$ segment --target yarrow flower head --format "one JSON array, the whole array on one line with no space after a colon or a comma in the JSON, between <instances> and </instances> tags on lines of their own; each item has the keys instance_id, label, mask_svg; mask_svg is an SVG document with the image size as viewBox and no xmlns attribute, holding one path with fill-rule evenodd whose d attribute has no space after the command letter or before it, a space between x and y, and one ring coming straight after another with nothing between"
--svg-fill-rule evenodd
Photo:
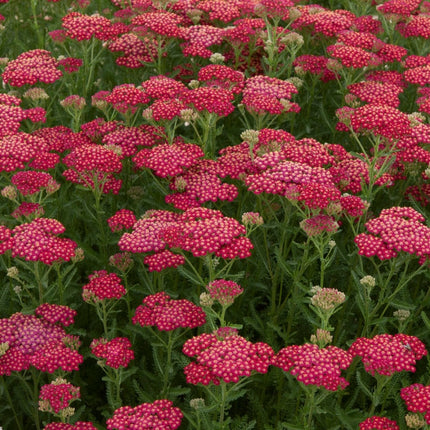
<instances>
[{"instance_id":1,"label":"yarrow flower head","mask_svg":"<svg viewBox=\"0 0 430 430\"><path fill-rule=\"evenodd\" d=\"M71 424L59 422L53 422L46 425L43 430L97 430L93 423L89 422L77 421L75 424Z\"/></svg>"},{"instance_id":2,"label":"yarrow flower head","mask_svg":"<svg viewBox=\"0 0 430 430\"><path fill-rule=\"evenodd\" d=\"M59 322L64 326L68 326L74 323L74 317L76 316L77 312L69 307L64 305L52 304L45 303L38 306L35 311L35 314L41 316L52 324Z\"/></svg>"},{"instance_id":3,"label":"yarrow flower head","mask_svg":"<svg viewBox=\"0 0 430 430\"><path fill-rule=\"evenodd\" d=\"M49 384L43 385L40 390L39 399L39 410L53 413L57 415L60 414L69 408L71 402L80 398L80 388L74 386L63 379L58 378Z\"/></svg>"},{"instance_id":4,"label":"yarrow flower head","mask_svg":"<svg viewBox=\"0 0 430 430\"><path fill-rule=\"evenodd\" d=\"M347 380L341 376L341 370L346 369L350 366L353 357L350 353L332 345L321 349L315 344L306 344L302 345L294 345L283 348L272 358L271 364L284 370L297 377L299 381L306 385L313 385L324 388L331 391L335 391L339 389L344 389L350 384Z\"/></svg>"},{"instance_id":5,"label":"yarrow flower head","mask_svg":"<svg viewBox=\"0 0 430 430\"><path fill-rule=\"evenodd\" d=\"M14 174L11 179L12 184L15 185L16 188L23 196L30 195L37 193L45 189L48 194L52 194L54 192L59 189L60 185L61 184L57 183L51 175L45 172L33 171L29 170L27 171L21 171Z\"/></svg>"},{"instance_id":6,"label":"yarrow flower head","mask_svg":"<svg viewBox=\"0 0 430 430\"><path fill-rule=\"evenodd\" d=\"M175 430L180 426L183 415L179 408L173 406L173 401L163 399L157 400L152 403L144 403L135 407L128 406L124 406L114 411L114 416L106 421L107 430L123 429L121 430L131 430L135 429L144 430L158 429L167 430Z\"/></svg>"},{"instance_id":7,"label":"yarrow flower head","mask_svg":"<svg viewBox=\"0 0 430 430\"><path fill-rule=\"evenodd\" d=\"M200 383L204 385L214 384L219 385L222 380L227 383L232 382L236 383L243 377L249 377L253 371L260 373L266 373L268 369L270 361L274 354L272 348L267 344L260 342L254 344L237 334L237 331L228 327L224 327L211 334L205 333L187 340L183 346L182 352L189 357L195 357L196 361L190 363L184 369L187 382L196 385Z\"/></svg>"},{"instance_id":8,"label":"yarrow flower head","mask_svg":"<svg viewBox=\"0 0 430 430\"><path fill-rule=\"evenodd\" d=\"M83 361L83 357L76 351L80 343L78 339L67 334L62 326L58 322L57 315L53 317L52 312L46 312L46 307L41 305L42 312L47 314L48 319L38 317L34 315L26 315L18 312L8 318L0 319L0 344L3 348L0 358L0 375L10 375L12 371L21 371L33 366L43 372L51 373L60 368L65 371L78 370L79 366ZM68 322L71 310L62 311L62 320ZM52 318L57 322L50 322Z\"/></svg>"},{"instance_id":9,"label":"yarrow flower head","mask_svg":"<svg viewBox=\"0 0 430 430\"><path fill-rule=\"evenodd\" d=\"M33 85L39 82L49 84L54 82L62 77L62 73L58 68L59 64L57 60L51 56L50 51L39 49L35 49L21 54L14 60L10 61L3 72L2 77L4 82L16 87L20 87L26 85Z\"/></svg>"},{"instance_id":10,"label":"yarrow flower head","mask_svg":"<svg viewBox=\"0 0 430 430\"><path fill-rule=\"evenodd\" d=\"M416 361L428 354L424 344L416 337L402 334L391 335L387 334L378 335L371 339L365 338L359 338L350 346L349 351L352 356L361 356L365 370L372 375L376 373L383 375L390 376L397 372L406 371L415 372Z\"/></svg>"},{"instance_id":11,"label":"yarrow flower head","mask_svg":"<svg viewBox=\"0 0 430 430\"><path fill-rule=\"evenodd\" d=\"M423 223L425 219L419 212L410 207L392 207L387 209L383 209L378 217L370 220L365 225L369 233L361 233L355 237L355 242L359 248L359 254L367 257L376 256L381 260L395 258L400 251L420 257L420 264L430 257L430 229Z\"/></svg>"},{"instance_id":12,"label":"yarrow flower head","mask_svg":"<svg viewBox=\"0 0 430 430\"><path fill-rule=\"evenodd\" d=\"M97 144L85 144L75 148L63 159L63 163L68 167L62 174L67 180L84 186L90 188L99 188L103 193L107 193L111 192L117 194L121 186L121 180L116 178L114 174L118 173L122 170L122 166L120 158L115 152Z\"/></svg>"},{"instance_id":13,"label":"yarrow flower head","mask_svg":"<svg viewBox=\"0 0 430 430\"><path fill-rule=\"evenodd\" d=\"M107 222L112 232L120 231L124 229L128 229L132 228L137 219L133 212L127 209L121 209L115 213L112 217L108 218Z\"/></svg>"},{"instance_id":14,"label":"yarrow flower head","mask_svg":"<svg viewBox=\"0 0 430 430\"><path fill-rule=\"evenodd\" d=\"M332 310L344 302L346 297L344 293L336 289L332 288L324 288L316 287L313 295L311 298L311 304L316 307L324 311L328 311Z\"/></svg>"},{"instance_id":15,"label":"yarrow flower head","mask_svg":"<svg viewBox=\"0 0 430 430\"><path fill-rule=\"evenodd\" d=\"M75 255L77 244L70 239L58 237L58 235L63 233L65 230L64 226L58 221L54 219L44 218L37 218L29 223L22 224L12 229L12 238L13 242L12 251L12 257L19 257L23 258L27 261L40 261L45 264L50 265L56 262L70 261Z\"/></svg>"},{"instance_id":16,"label":"yarrow flower head","mask_svg":"<svg viewBox=\"0 0 430 430\"><path fill-rule=\"evenodd\" d=\"M132 349L130 340L124 337L118 337L109 341L105 338L95 339L91 342L90 347L92 354L96 357L100 359L101 364L117 369L120 367L127 367L130 361L134 359L134 353Z\"/></svg>"},{"instance_id":17,"label":"yarrow flower head","mask_svg":"<svg viewBox=\"0 0 430 430\"><path fill-rule=\"evenodd\" d=\"M215 280L206 286L206 288L209 293L211 298L218 301L222 306L228 306L233 304L235 297L239 296L243 292L243 288L238 284L232 281L222 279L218 279L220 280Z\"/></svg>"},{"instance_id":18,"label":"yarrow flower head","mask_svg":"<svg viewBox=\"0 0 430 430\"><path fill-rule=\"evenodd\" d=\"M138 307L132 320L133 324L138 324L143 327L148 326L156 326L158 330L169 331L181 328L194 328L206 324L206 315L202 308L185 299L173 300L164 292L160 292L155 294L148 296L143 300L143 304Z\"/></svg>"},{"instance_id":19,"label":"yarrow flower head","mask_svg":"<svg viewBox=\"0 0 430 430\"><path fill-rule=\"evenodd\" d=\"M408 411L416 413L423 414L426 424L430 424L430 386L426 386L416 383L409 386L402 388L400 392L400 396L406 404Z\"/></svg>"},{"instance_id":20,"label":"yarrow flower head","mask_svg":"<svg viewBox=\"0 0 430 430\"><path fill-rule=\"evenodd\" d=\"M94 271L89 277L90 282L83 286L82 296L84 301L96 303L103 300L110 299L119 299L125 295L126 291L124 287L121 283L121 279L114 273L109 273L104 270Z\"/></svg>"},{"instance_id":21,"label":"yarrow flower head","mask_svg":"<svg viewBox=\"0 0 430 430\"><path fill-rule=\"evenodd\" d=\"M319 214L309 218L305 219L300 222L300 226L305 232L309 237L317 236L322 234L325 232L329 234L333 234L338 230L339 226L338 222L332 217L328 215L323 214Z\"/></svg>"},{"instance_id":22,"label":"yarrow flower head","mask_svg":"<svg viewBox=\"0 0 430 430\"><path fill-rule=\"evenodd\" d=\"M400 428L396 422L385 417L373 416L366 419L359 424L359 430L400 430Z\"/></svg>"},{"instance_id":23,"label":"yarrow flower head","mask_svg":"<svg viewBox=\"0 0 430 430\"><path fill-rule=\"evenodd\" d=\"M97 430L97 426L96 428L93 423L86 421L76 421L76 423L74 424L55 422L47 424L46 425L43 429L44 430Z\"/></svg>"}]
</instances>

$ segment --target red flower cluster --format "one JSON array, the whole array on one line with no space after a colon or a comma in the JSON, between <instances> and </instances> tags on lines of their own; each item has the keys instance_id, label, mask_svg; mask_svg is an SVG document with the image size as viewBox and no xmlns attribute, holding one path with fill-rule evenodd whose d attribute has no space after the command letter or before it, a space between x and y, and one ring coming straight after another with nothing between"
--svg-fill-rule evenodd
<instances>
[{"instance_id":1,"label":"red flower cluster","mask_svg":"<svg viewBox=\"0 0 430 430\"><path fill-rule=\"evenodd\" d=\"M184 92L179 95L179 100L193 108L199 112L205 112L214 113L220 117L227 116L234 111L234 105L231 103L234 98L233 92L223 88L211 87L199 87L185 92Z\"/></svg>"},{"instance_id":2,"label":"red flower cluster","mask_svg":"<svg viewBox=\"0 0 430 430\"><path fill-rule=\"evenodd\" d=\"M180 426L183 415L179 408L173 407L173 402L166 399L157 400L152 403L144 403L135 407L125 406L121 407L115 411L113 417L107 420L107 430L121 429L122 430L130 430L134 429L145 430L157 429L164 430L175 430Z\"/></svg>"},{"instance_id":3,"label":"red flower cluster","mask_svg":"<svg viewBox=\"0 0 430 430\"><path fill-rule=\"evenodd\" d=\"M12 230L12 257L21 257L28 261L40 261L45 264L50 265L55 262L68 261L75 256L75 252L77 245L74 241L66 238L61 238L56 235L64 233L65 229L63 225L58 221L54 219L44 218L37 218L31 222L19 225Z\"/></svg>"},{"instance_id":4,"label":"red flower cluster","mask_svg":"<svg viewBox=\"0 0 430 430\"><path fill-rule=\"evenodd\" d=\"M422 223L426 220L420 213L409 207L393 207L388 209L383 209L378 217L370 220L365 225L370 234L362 233L355 237L355 242L359 248L359 254L369 257L376 255L380 260L390 259L396 257L400 251L419 256L422 264L430 255L430 228Z\"/></svg>"},{"instance_id":5,"label":"red flower cluster","mask_svg":"<svg viewBox=\"0 0 430 430\"><path fill-rule=\"evenodd\" d=\"M57 60L51 56L51 52L41 49L30 50L19 55L16 59L9 62L3 72L2 77L4 82L16 87L20 87L26 85L33 85L39 82L49 84L54 82L62 77L62 73L58 68L59 64Z\"/></svg>"},{"instance_id":6,"label":"red flower cluster","mask_svg":"<svg viewBox=\"0 0 430 430\"><path fill-rule=\"evenodd\" d=\"M244 87L245 81L244 74L227 66L212 64L201 68L198 73L198 81L205 84L205 86L223 88L235 94L241 93Z\"/></svg>"},{"instance_id":7,"label":"red flower cluster","mask_svg":"<svg viewBox=\"0 0 430 430\"><path fill-rule=\"evenodd\" d=\"M49 194L57 190L61 186L54 179L51 175L45 172L33 171L20 171L12 176L11 181L22 195L29 195L34 194L40 192L42 188L46 189L47 193Z\"/></svg>"},{"instance_id":8,"label":"red flower cluster","mask_svg":"<svg viewBox=\"0 0 430 430\"><path fill-rule=\"evenodd\" d=\"M122 169L122 165L119 156L114 152L100 145L94 144L85 144L75 148L63 159L63 163L68 167L63 173L64 177L70 181L91 188L99 187L103 193L108 193L111 191L117 195L121 186L121 180L115 178L114 173L119 173Z\"/></svg>"},{"instance_id":9,"label":"red flower cluster","mask_svg":"<svg viewBox=\"0 0 430 430\"><path fill-rule=\"evenodd\" d=\"M132 84L124 84L114 87L112 91L103 99L108 103L116 110L122 114L129 113L135 113L138 108L150 101L149 97L144 90L137 88Z\"/></svg>"},{"instance_id":10,"label":"red flower cluster","mask_svg":"<svg viewBox=\"0 0 430 430\"><path fill-rule=\"evenodd\" d=\"M171 299L165 292L160 292L155 294L148 296L143 300L143 304L138 307L132 320L133 324L138 324L143 327L148 326L156 326L159 330L170 331L181 327L188 328L194 328L206 324L206 316L202 308L185 299L175 300Z\"/></svg>"},{"instance_id":11,"label":"red flower cluster","mask_svg":"<svg viewBox=\"0 0 430 430\"><path fill-rule=\"evenodd\" d=\"M231 305L234 301L235 297L239 296L243 292L243 288L238 284L236 282L223 279L218 279L220 280L215 280L210 283L206 287L212 299L216 300L223 306Z\"/></svg>"},{"instance_id":12,"label":"red flower cluster","mask_svg":"<svg viewBox=\"0 0 430 430\"><path fill-rule=\"evenodd\" d=\"M108 273L104 270L103 270L93 272L93 274L89 276L90 282L83 286L82 296L84 301L89 302L98 302L107 299L119 299L127 293L124 287L121 283L121 279L114 273Z\"/></svg>"},{"instance_id":13,"label":"red flower cluster","mask_svg":"<svg viewBox=\"0 0 430 430\"><path fill-rule=\"evenodd\" d=\"M430 386L424 386L421 384L416 383L401 389L400 394L401 398L405 401L408 411L424 414L426 415L424 417L427 424L430 424Z\"/></svg>"},{"instance_id":14,"label":"red flower cluster","mask_svg":"<svg viewBox=\"0 0 430 430\"><path fill-rule=\"evenodd\" d=\"M97 430L97 428L90 422L86 422L78 421L74 424L72 424L57 422L50 423L45 426L43 430Z\"/></svg>"},{"instance_id":15,"label":"red flower cluster","mask_svg":"<svg viewBox=\"0 0 430 430\"><path fill-rule=\"evenodd\" d=\"M68 14L62 18L62 25L66 30L65 36L78 41L89 40L93 37L102 40L108 40L113 36L111 29L112 25L109 19L97 14L90 16L75 11Z\"/></svg>"},{"instance_id":16,"label":"red flower cluster","mask_svg":"<svg viewBox=\"0 0 430 430\"><path fill-rule=\"evenodd\" d=\"M137 168L142 168L144 167L152 169L157 176L162 177L175 176L184 172L184 170L195 164L198 159L204 156L203 150L197 145L189 143L185 143L182 141L177 139L171 144L165 143L156 146L150 149L141 149L132 160Z\"/></svg>"},{"instance_id":17,"label":"red flower cluster","mask_svg":"<svg viewBox=\"0 0 430 430\"><path fill-rule=\"evenodd\" d=\"M155 271L160 272L167 268L175 268L186 263L185 257L179 254L175 254L169 250L165 250L154 254L145 256L144 260L144 264L148 265L148 270L151 272Z\"/></svg>"},{"instance_id":18,"label":"red flower cluster","mask_svg":"<svg viewBox=\"0 0 430 430\"><path fill-rule=\"evenodd\" d=\"M227 173L224 169L225 163L221 164L216 161L204 159L205 160L199 160L184 173L172 178L170 183L169 188L176 193L165 196L166 203L172 204L177 208L183 210L199 207L206 202L216 202L217 200L232 201L238 196L238 190L235 185L222 182L220 178Z\"/></svg>"},{"instance_id":19,"label":"red flower cluster","mask_svg":"<svg viewBox=\"0 0 430 430\"><path fill-rule=\"evenodd\" d=\"M79 365L83 362L83 358L77 351L79 344L77 338L67 335L63 327L44 318L39 318L34 315L25 315L21 313L16 313L8 318L0 319L0 345L2 345L2 353L0 357L0 375L10 375L12 371L21 371L33 366L41 371L51 373L60 368L65 371L78 370Z\"/></svg>"},{"instance_id":20,"label":"red flower cluster","mask_svg":"<svg viewBox=\"0 0 430 430\"><path fill-rule=\"evenodd\" d=\"M190 357L196 356L196 361L189 364L184 368L187 382L196 385L200 383L208 386L211 382L218 386L221 380L228 382L238 382L241 377L249 377L253 371L261 373L266 373L274 353L270 346L262 342L252 343L237 334L235 331L228 328L224 328L210 334L205 333L187 340L183 346L182 350L184 354Z\"/></svg>"},{"instance_id":21,"label":"red flower cluster","mask_svg":"<svg viewBox=\"0 0 430 430\"><path fill-rule=\"evenodd\" d=\"M121 149L121 157L127 157L135 155L139 146L146 147L150 147L162 142L162 141L159 135L162 133L162 129L157 129L149 125L143 125L136 127L115 126L115 127L102 136L102 141L105 145L116 146Z\"/></svg>"},{"instance_id":22,"label":"red flower cluster","mask_svg":"<svg viewBox=\"0 0 430 430\"><path fill-rule=\"evenodd\" d=\"M424 344L417 337L402 334L391 335L387 334L378 335L371 339L365 338L357 338L348 350L353 357L358 356L362 357L365 370L372 375L377 374L391 376L396 372L407 371L415 372L415 362L427 354Z\"/></svg>"},{"instance_id":23,"label":"red flower cluster","mask_svg":"<svg viewBox=\"0 0 430 430\"><path fill-rule=\"evenodd\" d=\"M302 345L294 345L283 348L272 358L271 364L284 370L297 377L297 379L306 385L315 385L331 391L335 391L339 389L344 389L350 384L347 380L341 376L341 370L349 367L353 358L350 353L332 345L321 349L316 344L306 344Z\"/></svg>"},{"instance_id":24,"label":"red flower cluster","mask_svg":"<svg viewBox=\"0 0 430 430\"><path fill-rule=\"evenodd\" d=\"M91 342L90 347L92 354L102 360L102 364L116 369L120 367L126 368L130 361L134 359L134 353L131 347L131 343L128 338L118 337L109 341L105 338L95 339Z\"/></svg>"},{"instance_id":25,"label":"red flower cluster","mask_svg":"<svg viewBox=\"0 0 430 430\"><path fill-rule=\"evenodd\" d=\"M373 417L368 418L359 424L359 430L400 430L400 428L395 421L384 417L375 416L371 416Z\"/></svg>"},{"instance_id":26,"label":"red flower cluster","mask_svg":"<svg viewBox=\"0 0 430 430\"><path fill-rule=\"evenodd\" d=\"M299 112L300 108L297 104L289 101L294 93L298 93L297 89L292 83L275 78L262 75L257 75L246 80L243 95L242 103L248 111L260 114L268 113L274 115L289 112Z\"/></svg>"},{"instance_id":27,"label":"red flower cluster","mask_svg":"<svg viewBox=\"0 0 430 430\"><path fill-rule=\"evenodd\" d=\"M29 220L33 218L37 218L41 216L45 213L43 208L44 207L37 203L27 202L22 202L11 214L11 216L19 220L21 217L25 218Z\"/></svg>"},{"instance_id":28,"label":"red flower cluster","mask_svg":"<svg viewBox=\"0 0 430 430\"><path fill-rule=\"evenodd\" d=\"M62 410L69 407L71 402L80 398L80 388L76 387L64 380L56 380L48 384L46 384L41 387L39 397L39 410L46 411L57 414Z\"/></svg>"},{"instance_id":29,"label":"red flower cluster","mask_svg":"<svg viewBox=\"0 0 430 430\"><path fill-rule=\"evenodd\" d=\"M35 314L40 316L44 319L52 324L59 322L64 326L68 326L74 323L74 318L77 313L74 309L69 308L69 307L64 305L52 304L45 303L38 306L35 311Z\"/></svg>"},{"instance_id":30,"label":"red flower cluster","mask_svg":"<svg viewBox=\"0 0 430 430\"><path fill-rule=\"evenodd\" d=\"M49 147L43 138L23 133L17 133L1 137L0 143L0 171L11 172L20 169L24 169L27 165L32 168L44 170L55 167L59 160L58 154L49 153ZM4 132L9 133L3 127L0 120L0 135ZM8 122L6 129L11 131L10 127L15 127ZM0 114L2 113L0 104ZM15 124L19 127L18 123Z\"/></svg>"},{"instance_id":31,"label":"red flower cluster","mask_svg":"<svg viewBox=\"0 0 430 430\"><path fill-rule=\"evenodd\" d=\"M107 222L112 232L120 231L124 229L128 229L132 228L137 219L133 212L127 209L121 209L115 213L112 217L108 218Z\"/></svg>"},{"instance_id":32,"label":"red flower cluster","mask_svg":"<svg viewBox=\"0 0 430 430\"><path fill-rule=\"evenodd\" d=\"M406 113L402 112L394 107L387 105L367 104L354 110L350 117L350 127L357 133L370 133L388 138L398 139L405 135L410 134L411 130L410 121Z\"/></svg>"},{"instance_id":33,"label":"red flower cluster","mask_svg":"<svg viewBox=\"0 0 430 430\"><path fill-rule=\"evenodd\" d=\"M145 217L138 220L133 227L133 233L124 233L118 244L121 250L135 253L158 252L164 251L167 247L172 248L178 248L191 253L196 257L200 257L212 253L219 257L227 259L248 257L253 246L249 239L245 237L246 228L233 218L225 217L220 211L204 208L187 209L183 214L179 214L167 211L151 211Z\"/></svg>"}]
</instances>

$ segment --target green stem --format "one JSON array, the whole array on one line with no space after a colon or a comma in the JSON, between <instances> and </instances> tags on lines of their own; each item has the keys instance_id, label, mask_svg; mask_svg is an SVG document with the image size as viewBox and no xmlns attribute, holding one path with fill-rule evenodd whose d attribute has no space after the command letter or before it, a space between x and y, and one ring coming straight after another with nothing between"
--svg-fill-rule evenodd
<instances>
[{"instance_id":1,"label":"green stem","mask_svg":"<svg viewBox=\"0 0 430 430\"><path fill-rule=\"evenodd\" d=\"M221 390L220 415L219 419L220 429L224 429L225 410L226 402L226 382L222 379L220 383Z\"/></svg>"},{"instance_id":2,"label":"green stem","mask_svg":"<svg viewBox=\"0 0 430 430\"><path fill-rule=\"evenodd\" d=\"M163 374L163 387L161 395L163 399L168 393L169 383L169 379L172 362L171 363L172 353L172 346L173 348L174 340L173 332L172 330L168 332L168 341L166 349L167 349L167 356L166 363Z\"/></svg>"},{"instance_id":3,"label":"green stem","mask_svg":"<svg viewBox=\"0 0 430 430\"><path fill-rule=\"evenodd\" d=\"M4 388L5 393L10 407L14 415L14 417L17 427L18 430L24 430L21 420L19 418L14 406L14 402L11 397L7 384L2 374L0 377L1 384Z\"/></svg>"}]
</instances>

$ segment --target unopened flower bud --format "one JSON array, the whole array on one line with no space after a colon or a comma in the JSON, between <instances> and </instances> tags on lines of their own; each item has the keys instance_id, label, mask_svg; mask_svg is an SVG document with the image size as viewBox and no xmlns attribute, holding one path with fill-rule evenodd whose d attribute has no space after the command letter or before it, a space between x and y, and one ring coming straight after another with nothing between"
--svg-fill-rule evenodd
<instances>
[{"instance_id":1,"label":"unopened flower bud","mask_svg":"<svg viewBox=\"0 0 430 430\"><path fill-rule=\"evenodd\" d=\"M406 320L410 317L410 311L408 310L400 309L394 312L393 311L393 316L397 318L398 320L398 321L402 322Z\"/></svg>"}]
</instances>

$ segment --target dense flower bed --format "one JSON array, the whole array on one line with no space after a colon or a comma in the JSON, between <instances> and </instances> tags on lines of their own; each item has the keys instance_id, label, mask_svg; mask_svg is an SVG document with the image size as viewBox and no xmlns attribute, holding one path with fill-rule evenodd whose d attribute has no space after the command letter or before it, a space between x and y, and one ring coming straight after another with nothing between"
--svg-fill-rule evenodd
<instances>
[{"instance_id":1,"label":"dense flower bed","mask_svg":"<svg viewBox=\"0 0 430 430\"><path fill-rule=\"evenodd\" d=\"M245 429L383 429L430 428L429 346L430 168L430 2L423 0L334 0L312 3L305 0L29 0L24 8L20 0L0 0L0 238L0 427L6 430Z\"/></svg>"}]
</instances>

